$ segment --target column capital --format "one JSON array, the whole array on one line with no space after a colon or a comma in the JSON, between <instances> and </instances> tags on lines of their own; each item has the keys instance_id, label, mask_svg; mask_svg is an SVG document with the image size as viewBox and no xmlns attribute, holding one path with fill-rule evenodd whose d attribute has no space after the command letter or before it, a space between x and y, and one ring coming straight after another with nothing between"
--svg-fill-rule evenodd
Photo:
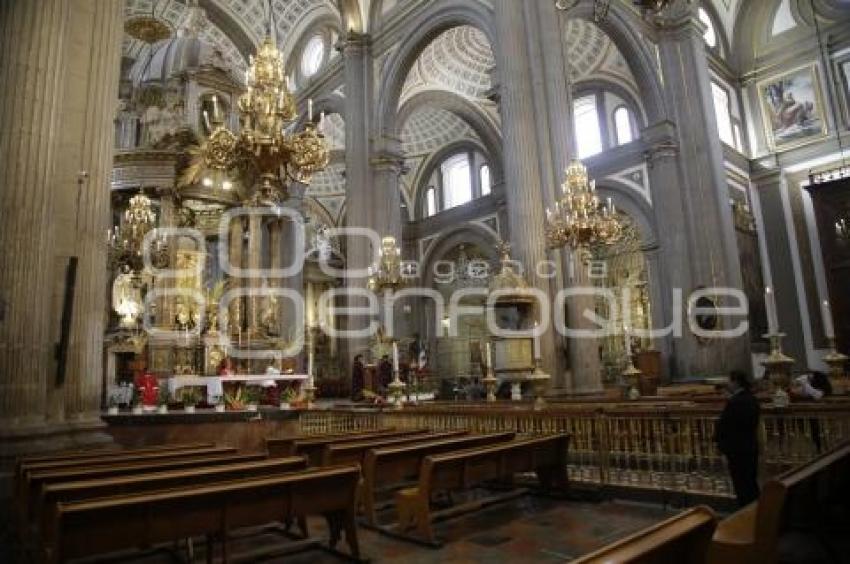
<instances>
[{"instance_id":1,"label":"column capital","mask_svg":"<svg viewBox=\"0 0 850 564\"><path fill-rule=\"evenodd\" d=\"M698 13L698 4L690 0L673 0L671 4L663 9L660 13L655 13L648 15L646 19L659 30L663 32L682 33L690 32L701 38L707 29L706 24L699 20Z\"/></svg>"},{"instance_id":2,"label":"column capital","mask_svg":"<svg viewBox=\"0 0 850 564\"><path fill-rule=\"evenodd\" d=\"M375 171L382 172L394 172L395 174L402 175L408 171L408 167L405 166L405 159L403 153L389 150L384 150L373 153L370 164Z\"/></svg>"}]
</instances>

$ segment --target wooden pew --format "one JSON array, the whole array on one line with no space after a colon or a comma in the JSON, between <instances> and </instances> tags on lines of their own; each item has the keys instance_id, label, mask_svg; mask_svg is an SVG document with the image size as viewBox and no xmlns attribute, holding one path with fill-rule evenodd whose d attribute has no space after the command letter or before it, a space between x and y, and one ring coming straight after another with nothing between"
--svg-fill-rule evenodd
<instances>
[{"instance_id":1,"label":"wooden pew","mask_svg":"<svg viewBox=\"0 0 850 564\"><path fill-rule=\"evenodd\" d=\"M466 435L469 431L450 431L437 433L422 434L400 437L379 438L354 442L347 442L338 444L334 443L325 445L321 459L321 466L327 466L345 464L358 464L362 466L366 453L371 449L447 439Z\"/></svg>"},{"instance_id":2,"label":"wooden pew","mask_svg":"<svg viewBox=\"0 0 850 564\"><path fill-rule=\"evenodd\" d=\"M575 564L701 564L705 562L706 553L716 526L716 518L714 512L706 506L699 506L687 510L671 518L651 526L589 554L572 561Z\"/></svg>"},{"instance_id":3,"label":"wooden pew","mask_svg":"<svg viewBox=\"0 0 850 564\"><path fill-rule=\"evenodd\" d=\"M234 529L257 526L312 515L324 515L328 520L331 532L330 544L333 549L344 531L352 557L360 558L355 519L355 498L361 470L354 466L314 469L271 477L242 480L78 502L56 504L50 526L45 532L43 560L50 563L133 548L148 548L160 543L203 535L208 538L208 560L213 556L212 538L222 540L223 562L228 560L227 534Z\"/></svg>"},{"instance_id":4,"label":"wooden pew","mask_svg":"<svg viewBox=\"0 0 850 564\"><path fill-rule=\"evenodd\" d=\"M159 490L180 488L218 482L275 475L307 469L306 460L302 457L288 457L290 458L269 459L159 472L151 472L99 479L56 483L43 486L38 504L33 510L35 522L40 522L41 530L50 525L43 520L52 513L45 510L57 503L65 503Z\"/></svg>"},{"instance_id":5,"label":"wooden pew","mask_svg":"<svg viewBox=\"0 0 850 564\"><path fill-rule=\"evenodd\" d=\"M779 540L784 532L803 529L818 531L823 535L836 534L831 529L834 525L830 510L837 504L844 504L845 511L850 505L850 442L844 444L816 458L810 462L770 480L763 486L758 500L739 510L720 522L714 534L709 551L708 563L731 564L757 561L769 564L777 561L779 556Z\"/></svg>"},{"instance_id":6,"label":"wooden pew","mask_svg":"<svg viewBox=\"0 0 850 564\"><path fill-rule=\"evenodd\" d=\"M372 440L407 437L422 435L426 434L428 431L424 429L400 431L394 431L383 434L375 435L349 435L339 438L332 437L322 438L312 438L299 440L295 442L292 448L291 455L306 456L310 465L317 465L321 464L324 449L327 444L338 444L368 440Z\"/></svg>"},{"instance_id":7,"label":"wooden pew","mask_svg":"<svg viewBox=\"0 0 850 564\"><path fill-rule=\"evenodd\" d=\"M262 460L266 457L262 453L238 455L233 447L218 447L204 452L172 459L165 459L150 461L119 462L113 465L86 466L32 471L26 474L24 482L18 490L17 502L20 525L25 528L29 521L28 508L39 495L42 487L47 484L88 479L102 478L158 471L183 469L214 465Z\"/></svg>"},{"instance_id":8,"label":"wooden pew","mask_svg":"<svg viewBox=\"0 0 850 564\"><path fill-rule=\"evenodd\" d=\"M137 451L120 451L108 454L66 459L25 462L19 466L22 473L35 470L44 470L71 467L107 465L119 462L151 461L192 455L201 452L207 452L216 447L204 443L164 449Z\"/></svg>"},{"instance_id":9,"label":"wooden pew","mask_svg":"<svg viewBox=\"0 0 850 564\"><path fill-rule=\"evenodd\" d=\"M366 523L373 526L377 525L375 498L378 491L408 481L417 479L423 459L429 455L494 444L513 440L516 435L512 432L495 434L464 436L399 446L393 446L369 449L366 453L362 469L364 479L361 494Z\"/></svg>"},{"instance_id":10,"label":"wooden pew","mask_svg":"<svg viewBox=\"0 0 850 564\"><path fill-rule=\"evenodd\" d=\"M395 496L399 517L399 530L403 532L412 528L429 543L436 544L432 526L433 516L430 509L430 501L434 493L465 490L493 481L511 481L516 473L534 471L543 489L566 488L568 482L567 463L568 436L562 434L517 440L502 444L428 456L422 462L417 486L400 490ZM452 514L484 506L486 502L477 501L451 510Z\"/></svg>"},{"instance_id":11,"label":"wooden pew","mask_svg":"<svg viewBox=\"0 0 850 564\"><path fill-rule=\"evenodd\" d=\"M340 440L366 438L374 436L381 436L389 434L399 433L396 429L391 427L382 429L369 431L358 431L335 433L331 433L312 435L302 435L298 434L282 437L269 437L264 440L269 457L286 457L296 455L295 443L299 441L323 440L330 439Z\"/></svg>"}]
</instances>

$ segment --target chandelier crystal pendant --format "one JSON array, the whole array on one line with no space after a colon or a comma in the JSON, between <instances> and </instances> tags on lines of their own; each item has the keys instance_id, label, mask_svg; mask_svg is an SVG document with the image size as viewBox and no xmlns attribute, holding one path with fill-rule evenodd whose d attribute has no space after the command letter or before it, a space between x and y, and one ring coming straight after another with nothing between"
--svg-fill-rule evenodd
<instances>
[{"instance_id":1,"label":"chandelier crystal pendant","mask_svg":"<svg viewBox=\"0 0 850 564\"><path fill-rule=\"evenodd\" d=\"M222 120L218 122L201 151L206 168L216 171L246 173L257 178L257 189L253 196L255 203L276 204L287 198L286 180L309 184L314 173L326 168L329 162L329 153L323 136L312 122L312 103L309 103L308 122L301 132L290 134L286 131L298 118L296 103L285 78L283 56L274 43L271 36L267 36L258 49L257 56L250 58L250 66L246 73L247 88L237 101L241 130L238 135L228 130Z\"/></svg>"},{"instance_id":2,"label":"chandelier crystal pendant","mask_svg":"<svg viewBox=\"0 0 850 564\"><path fill-rule=\"evenodd\" d=\"M395 237L390 236L385 236L381 242L381 248L378 252L378 260L376 264L368 268L368 288L373 291L382 291L386 290L395 291L404 284L405 274L402 269L401 252L397 245Z\"/></svg>"},{"instance_id":3,"label":"chandelier crystal pendant","mask_svg":"<svg viewBox=\"0 0 850 564\"><path fill-rule=\"evenodd\" d=\"M602 245L610 245L619 239L623 230L623 225L617 215L616 209L610 197L604 205L599 200L596 192L595 181L589 180L586 167L579 160L573 160L566 170L566 177L562 187L562 193L553 208L547 209L545 232L547 246L551 249L567 247L574 249L585 248Z\"/></svg>"}]
</instances>

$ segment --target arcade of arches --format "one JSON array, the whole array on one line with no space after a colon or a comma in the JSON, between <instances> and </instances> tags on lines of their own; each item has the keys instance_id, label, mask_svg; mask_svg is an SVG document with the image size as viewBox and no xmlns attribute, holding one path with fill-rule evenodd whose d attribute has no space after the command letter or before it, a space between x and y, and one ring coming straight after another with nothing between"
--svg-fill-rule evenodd
<instances>
[{"instance_id":1,"label":"arcade of arches","mask_svg":"<svg viewBox=\"0 0 850 564\"><path fill-rule=\"evenodd\" d=\"M602 492L600 504L548 501L527 511L553 527L611 518L612 534L578 530L576 539L548 545L550 533L530 533L535 550L574 557L673 514L666 505L644 510L617 505L636 485L651 493L675 490L689 506L700 496L721 513L730 510L739 485L713 439L730 373L744 373L761 403L759 479L763 481L850 437L850 387L843 355L850 355L850 64L850 4L839 0L4 0L0 4L0 441L0 471L9 484L15 457L56 450L208 442L261 451L270 436L428 427L431 432L567 432L569 479ZM482 561L500 554L489 537L476 548L457 540L471 518L439 529L452 540L434 558ZM496 520L509 552L518 550L516 520L525 507L514 499ZM394 550L373 530L361 549L381 562Z\"/></svg>"}]
</instances>

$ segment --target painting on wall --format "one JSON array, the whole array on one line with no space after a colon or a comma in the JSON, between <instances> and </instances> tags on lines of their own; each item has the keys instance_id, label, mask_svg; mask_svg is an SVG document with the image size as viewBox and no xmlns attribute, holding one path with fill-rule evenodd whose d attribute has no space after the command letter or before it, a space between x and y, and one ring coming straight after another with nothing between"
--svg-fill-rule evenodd
<instances>
[{"instance_id":1,"label":"painting on wall","mask_svg":"<svg viewBox=\"0 0 850 564\"><path fill-rule=\"evenodd\" d=\"M759 92L768 142L771 148L778 151L785 150L823 138L828 133L824 113L825 109L816 65L809 65L759 83Z\"/></svg>"}]
</instances>

